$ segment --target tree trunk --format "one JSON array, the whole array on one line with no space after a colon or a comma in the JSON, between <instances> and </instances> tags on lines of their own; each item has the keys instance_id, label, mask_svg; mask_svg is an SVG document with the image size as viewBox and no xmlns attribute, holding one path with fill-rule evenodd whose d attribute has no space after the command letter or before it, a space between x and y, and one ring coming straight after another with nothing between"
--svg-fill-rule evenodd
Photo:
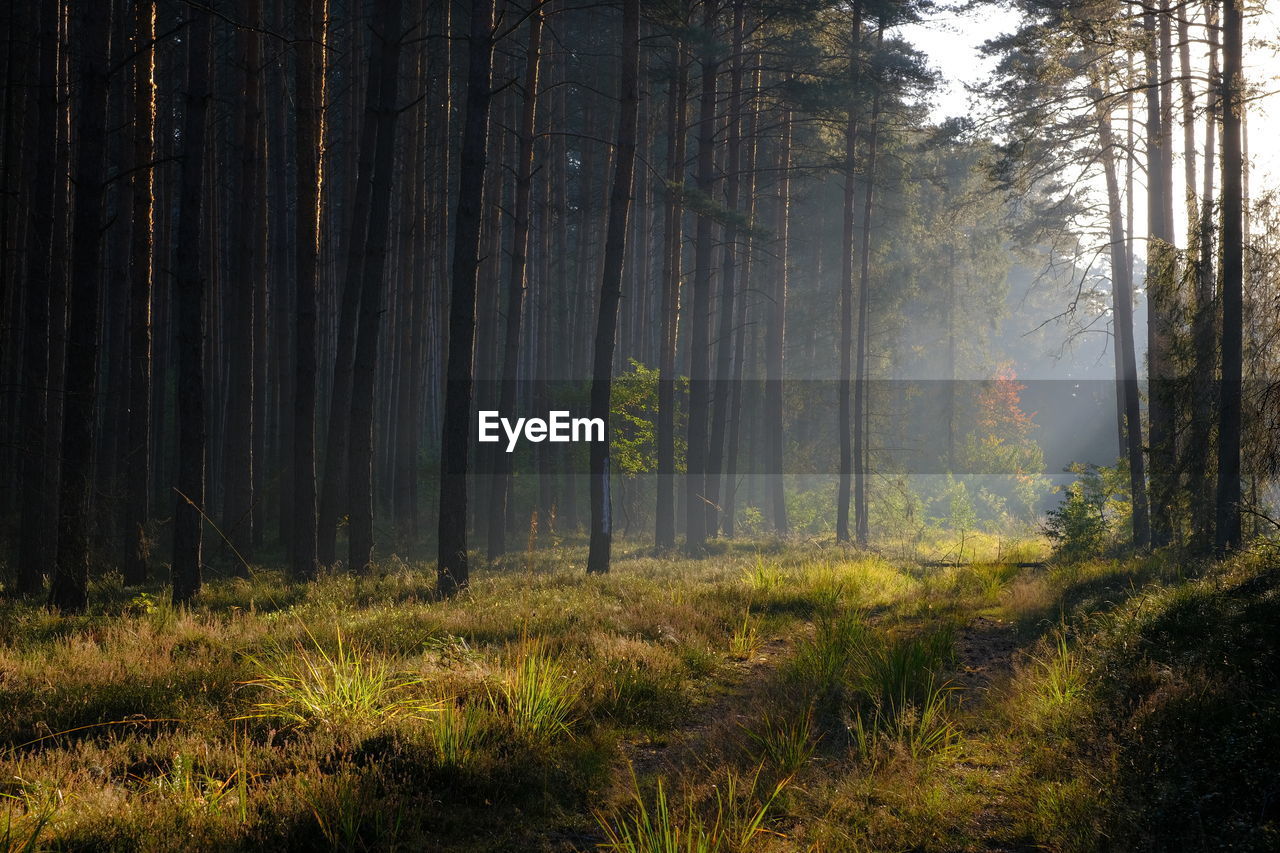
<instances>
[{"instance_id":1,"label":"tree trunk","mask_svg":"<svg viewBox=\"0 0 1280 853\"><path fill-rule=\"evenodd\" d=\"M52 298L54 263L53 251L55 232L54 200L66 187L58 178L58 20L62 11L60 2L40 3L38 26L38 88L34 95L36 108L35 161L30 196L30 225L27 232L26 282L24 298L25 332L23 355L23 385L21 405L23 455L21 483L22 492L18 590L22 594L38 594L54 560L45 520L50 505L50 460L57 449L48 441L48 406L52 347L62 343L63 331L56 324L65 318L53 313Z\"/></svg>"},{"instance_id":2,"label":"tree trunk","mask_svg":"<svg viewBox=\"0 0 1280 853\"><path fill-rule=\"evenodd\" d=\"M292 529L292 575L299 580L310 580L318 574L315 463L315 423L317 388L317 298L321 168L320 147L323 134L323 120L321 39L323 32L320 0L297 0L295 25L297 77L295 97L296 106L295 156L297 167L295 213L295 253L296 311L293 417L292 497L294 510Z\"/></svg>"},{"instance_id":3,"label":"tree trunk","mask_svg":"<svg viewBox=\"0 0 1280 853\"><path fill-rule=\"evenodd\" d=\"M515 411L522 324L526 289L531 190L542 21L541 0L535 0L538 4L530 14L524 85L524 98L520 124L516 169L515 202L511 258L506 297L506 332L504 340L500 394L498 409L504 416L509 416ZM495 452L495 468L489 506L488 531L488 557L492 560L506 552L506 525L511 475L511 453Z\"/></svg>"},{"instance_id":4,"label":"tree trunk","mask_svg":"<svg viewBox=\"0 0 1280 853\"><path fill-rule=\"evenodd\" d=\"M686 495L686 547L693 552L700 551L706 542L708 514L707 490L709 375L709 328L712 281L713 221L710 211L698 211L695 239L695 259L691 313ZM701 90L699 104L698 135L697 188L703 199L710 200L714 191L715 178L714 161L717 67L715 48L715 3L707 1L704 5L702 28L705 48L701 61Z\"/></svg>"},{"instance_id":5,"label":"tree trunk","mask_svg":"<svg viewBox=\"0 0 1280 853\"><path fill-rule=\"evenodd\" d=\"M851 443L851 394L854 290L853 251L855 225L857 114L856 106L859 96L860 63L859 50L862 25L861 2L853 7L848 73L850 86L848 115L845 130L843 217L841 252L840 343L839 352L840 381L838 392L839 480L837 502L836 537L838 542L850 542L849 519L853 457Z\"/></svg>"},{"instance_id":6,"label":"tree trunk","mask_svg":"<svg viewBox=\"0 0 1280 853\"><path fill-rule=\"evenodd\" d=\"M854 438L853 442L855 535L857 546L866 548L869 538L868 501L867 497L868 457L867 413L869 303L870 293L870 246L881 102L881 95L878 88L873 97L870 121L860 251L860 268L856 341L857 348L854 383L853 418ZM878 27L877 46L883 45L884 25L882 21Z\"/></svg>"},{"instance_id":7,"label":"tree trunk","mask_svg":"<svg viewBox=\"0 0 1280 853\"><path fill-rule=\"evenodd\" d=\"M351 571L360 574L367 573L372 555L374 503L372 478L373 456L373 415L379 332L381 327L385 286L385 266L393 171L395 164L395 128L398 111L398 70L402 38L401 25L402 0L378 0L374 8L375 31L370 56L369 75L379 77L377 100L367 103L366 110L376 112L376 150L374 155L365 262L361 284L359 325L354 357L350 422L349 493L350 513L349 562Z\"/></svg>"},{"instance_id":8,"label":"tree trunk","mask_svg":"<svg viewBox=\"0 0 1280 853\"><path fill-rule=\"evenodd\" d=\"M1218 455L1215 548L1220 555L1232 552L1241 545L1240 501L1241 497L1240 461L1243 354L1243 182L1242 121L1244 108L1242 56L1243 34L1243 14L1239 4L1226 0L1223 10L1222 247L1221 252L1222 274L1221 389L1218 425Z\"/></svg>"},{"instance_id":9,"label":"tree trunk","mask_svg":"<svg viewBox=\"0 0 1280 853\"><path fill-rule=\"evenodd\" d=\"M1213 209L1214 180L1220 86L1218 63L1217 6L1213 0L1207 0L1204 11L1209 45L1208 86L1206 96L1203 177L1198 220L1198 251L1192 321L1193 363L1191 413L1189 418L1187 488L1191 503L1191 548L1204 555L1212 550L1215 513L1215 497L1209 467L1212 456L1212 425L1215 418L1213 408L1215 371L1217 366L1216 317Z\"/></svg>"},{"instance_id":10,"label":"tree trunk","mask_svg":"<svg viewBox=\"0 0 1280 853\"><path fill-rule=\"evenodd\" d=\"M603 573L609 570L612 535L612 511L609 488L610 442L609 416L613 359L634 172L639 94L639 0L623 0L623 12L619 123L603 263L601 293L595 344L593 376L590 398L590 417L604 420L604 440L592 442L590 447L591 505L591 533L587 569L588 573Z\"/></svg>"},{"instance_id":11,"label":"tree trunk","mask_svg":"<svg viewBox=\"0 0 1280 853\"><path fill-rule=\"evenodd\" d=\"M1146 548L1150 541L1150 527L1146 494L1141 419L1133 321L1133 300L1131 272L1125 247L1126 241L1110 120L1106 105L1098 91L1097 117L1100 144L1108 195L1109 230L1111 245L1113 304L1116 341L1115 356L1118 362L1123 398L1124 433L1132 497L1132 531L1135 548Z\"/></svg>"},{"instance_id":12,"label":"tree trunk","mask_svg":"<svg viewBox=\"0 0 1280 853\"><path fill-rule=\"evenodd\" d=\"M765 412L764 437L767 476L775 532L781 537L790 533L785 497L783 420L785 328L790 234L790 182L792 127L792 112L784 108L780 121L781 129L777 155L778 184L775 219L778 247L775 275L770 302L766 308L765 351L766 377L764 399Z\"/></svg>"},{"instance_id":13,"label":"tree trunk","mask_svg":"<svg viewBox=\"0 0 1280 853\"><path fill-rule=\"evenodd\" d=\"M664 207L664 234L661 309L661 337L659 364L657 439L657 494L655 510L655 546L661 549L674 548L676 535L675 466L675 395L676 353L683 236L683 191L687 89L687 66L684 46L678 43L673 51L675 70L668 88L666 171L666 203Z\"/></svg>"},{"instance_id":14,"label":"tree trunk","mask_svg":"<svg viewBox=\"0 0 1280 853\"><path fill-rule=\"evenodd\" d=\"M87 605L92 454L96 414L101 286L100 253L102 244L110 10L106 2L80 2L72 12L78 23L77 65L78 103L74 112L75 140L73 175L75 190L70 249L69 317L66 339L66 376L61 443L61 481L59 497L59 533L56 562L50 585L49 606L65 611L82 612Z\"/></svg>"},{"instance_id":15,"label":"tree trunk","mask_svg":"<svg viewBox=\"0 0 1280 853\"><path fill-rule=\"evenodd\" d=\"M467 585L469 579L467 547L467 477L472 399L478 255L484 182L493 42L493 0L475 0L471 10L466 112L464 117L454 241L444 419L441 444L437 579L439 593L448 597Z\"/></svg>"},{"instance_id":16,"label":"tree trunk","mask_svg":"<svg viewBox=\"0 0 1280 853\"><path fill-rule=\"evenodd\" d=\"M1166 231L1166 199L1170 178L1166 171L1169 160L1166 156L1167 141L1162 100L1163 89L1160 62L1162 51L1161 27L1167 27L1167 17L1148 5L1143 14L1146 74L1147 211L1148 229L1146 289L1148 300L1148 351L1147 356L1150 486L1152 546L1160 547L1170 541L1172 531L1170 483L1174 477L1172 413L1167 377L1169 367L1170 303L1172 296L1175 257L1171 243L1172 235Z\"/></svg>"},{"instance_id":17,"label":"tree trunk","mask_svg":"<svg viewBox=\"0 0 1280 853\"><path fill-rule=\"evenodd\" d=\"M727 120L725 205L730 218L724 228L724 249L718 320L719 324L711 428L707 467L707 534L714 537L719 531L721 507L721 479L725 437L728 419L732 386L731 377L735 319L734 307L737 266L736 261L738 230L734 217L738 212L741 177L741 102L744 26L744 0L733 0L733 41L730 78L730 91Z\"/></svg>"},{"instance_id":18,"label":"tree trunk","mask_svg":"<svg viewBox=\"0 0 1280 853\"><path fill-rule=\"evenodd\" d=\"M202 535L205 494L205 464L206 442L204 349L206 288L201 251L201 225L204 196L204 168L209 89L211 31L210 11L192 8L188 34L187 75L182 173L179 200L179 222L177 232L175 295L177 327L177 415L178 443L172 572L174 604L188 603L199 593L202 581Z\"/></svg>"},{"instance_id":19,"label":"tree trunk","mask_svg":"<svg viewBox=\"0 0 1280 853\"><path fill-rule=\"evenodd\" d=\"M726 491L722 529L727 538L734 538L738 483L738 465L742 414L744 402L744 385L746 354L746 340L749 328L754 329L749 317L747 296L750 291L752 266L753 236L755 221L756 152L757 148L756 136L759 115L758 108L754 107L750 109L746 133L746 145L743 194L744 202L744 216L748 226L743 258L740 289L743 296L738 304L737 327L734 346L733 400L729 416L726 473ZM751 89L754 98L759 89L759 69L753 73Z\"/></svg>"},{"instance_id":20,"label":"tree trunk","mask_svg":"<svg viewBox=\"0 0 1280 853\"><path fill-rule=\"evenodd\" d=\"M255 220L258 176L261 112L259 104L259 34L246 26L237 32L237 55L242 68L242 102L236 116L237 171L237 196L245 205L245 221L233 230L235 274L228 283L230 315L227 319L227 398L223 471L223 498L222 531L231 550L236 574L247 575L246 555L252 548L253 470L262 462L253 456L254 398L262 391L254 386L254 364L261 355L254 351L255 305L259 266L265 262L259 254L259 223ZM260 0L240 0L239 15L250 25L259 20Z\"/></svg>"}]
</instances>

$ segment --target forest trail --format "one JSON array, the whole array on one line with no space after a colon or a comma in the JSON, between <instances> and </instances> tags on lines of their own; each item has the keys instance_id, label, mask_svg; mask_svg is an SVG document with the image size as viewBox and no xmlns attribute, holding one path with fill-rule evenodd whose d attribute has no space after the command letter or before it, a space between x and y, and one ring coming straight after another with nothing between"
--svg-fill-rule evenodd
<instances>
[{"instance_id":1,"label":"forest trail","mask_svg":"<svg viewBox=\"0 0 1280 853\"><path fill-rule=\"evenodd\" d=\"M740 740L740 728L748 718L747 711L762 688L794 646L796 637L778 636L766 641L750 655L742 659L728 661L725 679L715 682L716 693L709 701L694 708L686 725L670 733L660 741L635 742L627 746L627 759L639 779L659 772L665 776L672 776L705 758L710 750L722 748L724 744Z\"/></svg>"}]
</instances>

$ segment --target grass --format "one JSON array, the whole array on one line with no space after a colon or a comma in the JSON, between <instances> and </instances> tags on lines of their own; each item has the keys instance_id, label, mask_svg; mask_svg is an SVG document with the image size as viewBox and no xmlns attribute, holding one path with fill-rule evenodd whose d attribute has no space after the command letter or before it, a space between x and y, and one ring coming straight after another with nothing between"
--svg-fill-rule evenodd
<instances>
[{"instance_id":1,"label":"grass","mask_svg":"<svg viewBox=\"0 0 1280 853\"><path fill-rule=\"evenodd\" d=\"M578 546L533 553L475 573L471 591L450 602L433 598L431 565L389 564L369 578L329 577L301 586L270 570L245 580L213 581L196 607L175 611L160 587L128 591L110 579L98 583L90 613L63 620L30 603L0 604L0 850L530 850L597 844L613 850L1047 850L1275 849L1279 795L1267 757L1280 752L1280 578L1267 555L1190 568L1171 555L1040 567L1039 545L969 538L988 563L960 566L911 564L814 545L722 544L710 558L654 557L647 548L621 549L612 574L588 578ZM990 664L972 625L979 615L1016 649ZM947 543L931 540L918 546L946 554Z\"/></svg>"},{"instance_id":2,"label":"grass","mask_svg":"<svg viewBox=\"0 0 1280 853\"><path fill-rule=\"evenodd\" d=\"M389 662L346 644L338 631L335 650L330 654L312 638L309 648L297 643L291 653L276 652L266 658L246 654L246 659L260 674L242 684L264 698L252 703L239 719L264 719L294 726L323 726L333 729L364 730L402 718L426 719L439 711L439 702L421 697L426 682L421 677L394 670Z\"/></svg>"}]
</instances>

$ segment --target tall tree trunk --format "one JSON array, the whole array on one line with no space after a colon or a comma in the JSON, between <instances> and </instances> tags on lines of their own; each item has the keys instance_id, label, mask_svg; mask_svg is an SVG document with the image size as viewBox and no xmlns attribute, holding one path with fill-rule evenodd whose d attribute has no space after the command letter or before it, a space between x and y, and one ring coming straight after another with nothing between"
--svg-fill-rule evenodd
<instances>
[{"instance_id":1,"label":"tall tree trunk","mask_svg":"<svg viewBox=\"0 0 1280 853\"><path fill-rule=\"evenodd\" d=\"M1161 74L1162 29L1167 27L1167 16L1148 5L1143 14L1146 74L1147 215L1148 229L1146 290L1148 299L1148 348L1147 357L1150 482L1152 545L1158 547L1170 542L1172 530L1170 483L1174 475L1172 411L1167 378L1170 362L1169 343L1175 256L1171 243L1172 235L1166 231L1166 200L1170 179L1165 167L1171 162L1166 155L1168 144L1162 95L1165 89Z\"/></svg>"},{"instance_id":2,"label":"tall tree trunk","mask_svg":"<svg viewBox=\"0 0 1280 853\"><path fill-rule=\"evenodd\" d=\"M1133 542L1137 548L1146 548L1150 541L1150 525L1146 492L1138 380L1133 323L1133 298L1131 272L1125 247L1126 241L1110 119L1105 102L1099 89L1096 97L1099 138L1107 188L1114 316L1116 343L1115 351L1123 396L1124 433L1131 489Z\"/></svg>"},{"instance_id":3,"label":"tall tree trunk","mask_svg":"<svg viewBox=\"0 0 1280 853\"><path fill-rule=\"evenodd\" d=\"M726 474L726 493L722 528L727 538L734 538L738 483L738 465L742 415L745 392L744 384L746 355L746 340L749 328L754 328L749 320L747 295L750 291L755 214L756 158L757 143L756 138L759 114L758 107L753 106L749 109L743 181L744 217L748 225L743 257L740 289L743 296L738 304L737 325L734 348L733 397L729 417ZM760 76L758 58L753 64L757 66L751 82L752 99L758 93Z\"/></svg>"},{"instance_id":4,"label":"tall tree trunk","mask_svg":"<svg viewBox=\"0 0 1280 853\"><path fill-rule=\"evenodd\" d=\"M349 562L351 571L359 574L367 573L372 555L374 503L372 478L373 456L373 415L379 332L381 327L385 286L385 262L395 156L395 129L398 112L398 70L402 39L401 24L402 0L378 0L374 8L375 29L370 57L369 75L379 77L377 100L367 104L366 109L377 112L376 148L373 164L368 240L361 286L359 326L354 358L350 427L351 431L349 464L350 508Z\"/></svg>"},{"instance_id":5,"label":"tall tree trunk","mask_svg":"<svg viewBox=\"0 0 1280 853\"><path fill-rule=\"evenodd\" d=\"M61 481L59 499L59 533L56 562L51 579L49 605L71 613L84 610L87 604L92 455L96 414L101 286L100 253L102 243L110 18L109 2L77 2L72 12L78 37L76 78L79 98L74 111L76 147L73 156L74 205L72 218L69 299L70 311L66 339L66 378L61 443Z\"/></svg>"},{"instance_id":6,"label":"tall tree trunk","mask_svg":"<svg viewBox=\"0 0 1280 853\"><path fill-rule=\"evenodd\" d=\"M503 349L500 395L498 410L506 417L515 411L522 326L526 290L532 180L542 24L542 0L534 0L538 3L530 14L524 85L524 99L520 122L516 169L515 202L511 256L506 298L506 331ZM488 557L494 559L506 551L506 525L511 475L511 454L499 451L495 456L494 481L489 504Z\"/></svg>"},{"instance_id":7,"label":"tall tree trunk","mask_svg":"<svg viewBox=\"0 0 1280 853\"><path fill-rule=\"evenodd\" d=\"M61 307L50 304L55 262L53 254L56 225L53 200L66 189L57 172L59 144L58 119L58 21L61 14L61 2L41 2L38 21L38 84L35 94L35 159L30 196L30 225L27 232L26 282L24 295L25 333L23 354L22 429L23 454L21 485L22 494L18 589L22 594L37 594L42 590L44 576L52 569L53 557L45 520L50 504L50 460L57 450L48 439L48 388L52 386L50 366L53 347L63 341Z\"/></svg>"},{"instance_id":8,"label":"tall tree trunk","mask_svg":"<svg viewBox=\"0 0 1280 853\"><path fill-rule=\"evenodd\" d=\"M1192 397L1188 443L1189 453L1187 488L1191 501L1191 548L1199 554L1212 551L1215 514L1215 496L1209 468L1212 455L1211 430L1215 418L1213 408L1215 371L1217 366L1216 317L1213 210L1214 206L1214 181L1219 101L1221 94L1218 63L1218 37L1217 2L1208 0L1204 5L1205 25L1209 42L1208 83L1206 95L1203 176L1198 221L1198 251L1192 321L1193 356Z\"/></svg>"},{"instance_id":9,"label":"tall tree trunk","mask_svg":"<svg viewBox=\"0 0 1280 853\"><path fill-rule=\"evenodd\" d=\"M590 445L591 505L591 532L587 569L590 574L609 571L612 534L612 511L609 488L610 440L609 420L612 370L618 309L621 293L629 214L634 174L639 94L639 0L623 0L620 110L615 159L604 254L590 402L590 417L602 419L605 427L603 439Z\"/></svg>"},{"instance_id":10,"label":"tall tree trunk","mask_svg":"<svg viewBox=\"0 0 1280 853\"><path fill-rule=\"evenodd\" d=\"M785 495L783 418L784 406L784 366L786 306L789 277L791 144L793 128L792 112L784 107L780 121L781 129L777 150L778 183L775 218L778 248L771 298L766 308L765 348L764 437L767 477L775 533L784 537L790 532Z\"/></svg>"},{"instance_id":11,"label":"tall tree trunk","mask_svg":"<svg viewBox=\"0 0 1280 853\"><path fill-rule=\"evenodd\" d=\"M344 501L349 504L350 437L354 360L363 276L367 266L367 250L373 175L379 116L378 109L381 75L371 71L366 77L365 109L361 124L352 210L345 248L345 268L341 291L326 443L324 474L321 483L317 527L317 559L322 566L336 563L336 535Z\"/></svg>"},{"instance_id":12,"label":"tall tree trunk","mask_svg":"<svg viewBox=\"0 0 1280 853\"><path fill-rule=\"evenodd\" d=\"M133 49L139 53L133 76L132 155L134 173L130 270L129 325L129 407L124 468L127 482L122 534L123 574L126 584L143 584L148 578L146 527L149 515L152 329L152 307L154 236L154 171L151 165L155 150L155 52L150 43L155 36L155 10L152 2L138 2L134 4Z\"/></svg>"},{"instance_id":13,"label":"tall tree trunk","mask_svg":"<svg viewBox=\"0 0 1280 853\"><path fill-rule=\"evenodd\" d=\"M699 551L705 543L708 515L707 488L709 376L709 329L712 280L713 218L708 210L698 211L695 239L695 265L692 294L690 344L689 397L687 436L686 518L686 547L692 551ZM714 191L715 178L714 159L717 73L718 65L715 49L715 0L704 0L702 35L705 45L701 60L701 89L699 102L698 135L697 188L703 199L710 199Z\"/></svg>"},{"instance_id":14,"label":"tall tree trunk","mask_svg":"<svg viewBox=\"0 0 1280 853\"><path fill-rule=\"evenodd\" d=\"M262 462L253 456L254 398L262 391L254 386L254 364L261 355L255 352L255 304L260 265L265 261L259 254L259 223L255 220L258 174L261 109L259 103L259 34L250 28L259 20L260 0L240 0L238 13L248 25L237 32L237 55L241 66L242 102L236 116L238 198L245 204L246 221L233 231L235 273L228 283L230 315L227 319L228 392L223 461L223 499L222 532L227 538L237 574L248 574L244 561L252 546L253 470Z\"/></svg>"},{"instance_id":15,"label":"tall tree trunk","mask_svg":"<svg viewBox=\"0 0 1280 853\"><path fill-rule=\"evenodd\" d=\"M734 308L737 266L736 262L738 227L734 218L738 213L741 178L741 95L743 70L744 0L733 0L733 43L731 61L729 102L727 120L725 206L730 216L724 228L724 249L718 318L719 322L711 428L707 467L707 534L714 537L719 531L721 507L721 479L725 437L728 419L732 386L731 378L735 317Z\"/></svg>"},{"instance_id":16,"label":"tall tree trunk","mask_svg":"<svg viewBox=\"0 0 1280 853\"><path fill-rule=\"evenodd\" d=\"M199 593L202 581L202 535L205 492L206 414L204 356L206 284L201 253L201 226L204 195L205 144L208 112L211 35L210 10L193 8L188 37L187 70L182 175L179 198L179 222L177 232L175 295L177 326L177 402L178 458L176 481L172 575L174 604L187 603Z\"/></svg>"},{"instance_id":17,"label":"tall tree trunk","mask_svg":"<svg viewBox=\"0 0 1280 853\"><path fill-rule=\"evenodd\" d=\"M856 211L856 180L857 106L859 97L860 63L859 49L862 25L862 9L860 1L853 6L848 73L850 87L848 112L845 130L844 170L845 174L842 211L841 274L839 367L840 373L838 408L839 474L837 503L836 536L838 542L850 542L849 519L853 457L851 443L851 383L852 371L854 282L853 251Z\"/></svg>"},{"instance_id":18,"label":"tall tree trunk","mask_svg":"<svg viewBox=\"0 0 1280 853\"><path fill-rule=\"evenodd\" d=\"M655 511L655 545L662 550L674 547L676 534L675 465L675 392L676 356L683 235L683 192L687 90L687 67L685 50L682 44L677 44L673 52L675 69L668 87L666 173L666 202L664 206L664 234L661 309L661 338L659 360L657 439L657 493Z\"/></svg>"},{"instance_id":19,"label":"tall tree trunk","mask_svg":"<svg viewBox=\"0 0 1280 853\"><path fill-rule=\"evenodd\" d=\"M867 434L869 325L871 235L881 103L881 94L878 88L873 96L870 120L860 247L860 268L856 341L857 348L854 383L853 418L854 438L853 442L855 538L859 547L866 547L869 539L869 520L867 490L867 479L869 475L869 438ZM877 47L883 44L884 24L882 20L878 26Z\"/></svg>"},{"instance_id":20,"label":"tall tree trunk","mask_svg":"<svg viewBox=\"0 0 1280 853\"><path fill-rule=\"evenodd\" d=\"M1223 20L1222 254L1221 392L1218 425L1218 455L1215 548L1219 554L1227 554L1241 545L1240 501L1241 497L1240 461L1243 336L1243 188L1242 118L1244 109L1242 56L1243 34L1243 15L1241 7L1232 0L1224 0Z\"/></svg>"},{"instance_id":21,"label":"tall tree trunk","mask_svg":"<svg viewBox=\"0 0 1280 853\"><path fill-rule=\"evenodd\" d=\"M469 578L467 547L467 477L472 399L478 255L484 182L493 43L493 0L477 0L472 4L468 48L467 104L464 118L454 239L445 402L441 449L437 576L438 591L448 597L467 585Z\"/></svg>"},{"instance_id":22,"label":"tall tree trunk","mask_svg":"<svg viewBox=\"0 0 1280 853\"><path fill-rule=\"evenodd\" d=\"M317 544L317 510L315 472L315 430L317 386L317 298L321 175L320 148L323 132L322 0L295 0L296 103L295 157L297 166L295 212L295 253L296 311L293 417L292 497L294 510L292 529L292 574L298 580L310 580L318 573Z\"/></svg>"}]
</instances>

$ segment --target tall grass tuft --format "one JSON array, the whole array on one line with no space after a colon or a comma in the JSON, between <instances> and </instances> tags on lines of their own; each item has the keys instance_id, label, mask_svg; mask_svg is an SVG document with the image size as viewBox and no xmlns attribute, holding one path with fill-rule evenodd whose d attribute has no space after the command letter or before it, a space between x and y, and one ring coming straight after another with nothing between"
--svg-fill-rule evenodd
<instances>
[{"instance_id":1,"label":"tall grass tuft","mask_svg":"<svg viewBox=\"0 0 1280 853\"><path fill-rule=\"evenodd\" d=\"M746 729L746 733L752 742L758 746L760 751L758 758L771 764L782 776L791 776L801 769L812 756L817 744L813 729L813 716L811 710L798 717L773 717L767 713L763 716L758 730Z\"/></svg>"},{"instance_id":2,"label":"tall grass tuft","mask_svg":"<svg viewBox=\"0 0 1280 853\"><path fill-rule=\"evenodd\" d=\"M958 731L948 716L948 702L952 689L938 674L953 654L953 639L948 631L935 634L869 645L859 661L858 691L860 700L854 708L850 732L856 748L865 757L881 739L895 744L917 759L930 755L948 755L958 745Z\"/></svg>"},{"instance_id":3,"label":"tall grass tuft","mask_svg":"<svg viewBox=\"0 0 1280 853\"><path fill-rule=\"evenodd\" d=\"M420 677L395 671L384 661L362 653L344 642L339 632L335 653L329 654L312 639L313 649L298 643L293 653L264 659L248 657L263 674L242 683L266 695L237 719L277 719L295 727L323 727L335 730L367 728L399 719L427 719L440 711L438 703L422 698L420 691L424 682Z\"/></svg>"},{"instance_id":4,"label":"tall grass tuft","mask_svg":"<svg viewBox=\"0 0 1280 853\"><path fill-rule=\"evenodd\" d=\"M713 815L704 816L691 797L686 797L682 806L673 808L662 779L658 779L652 807L647 803L633 772L632 811L630 815L613 821L598 813L597 821L607 840L598 849L627 853L743 853L752 849L760 836L767 832L765 825L775 801L790 780L783 780L760 796L757 791L759 776L758 769L745 788L737 774L730 772L723 786L717 786Z\"/></svg>"},{"instance_id":5,"label":"tall grass tuft","mask_svg":"<svg viewBox=\"0 0 1280 853\"><path fill-rule=\"evenodd\" d=\"M52 822L56 808L52 802L39 803L29 796L18 796L0 792L0 803L5 811L0 826L0 850L4 853L34 853L45 848L42 839L46 830Z\"/></svg>"},{"instance_id":6,"label":"tall grass tuft","mask_svg":"<svg viewBox=\"0 0 1280 853\"><path fill-rule=\"evenodd\" d=\"M567 733L573 722L573 710L580 690L560 664L546 654L538 641L523 640L517 647L512 665L499 685L497 694L490 692L490 700L495 710L505 713L516 730L536 740L546 740L559 733Z\"/></svg>"},{"instance_id":7,"label":"tall grass tuft","mask_svg":"<svg viewBox=\"0 0 1280 853\"><path fill-rule=\"evenodd\" d=\"M443 709L436 719L432 734L437 757L442 765L457 768L465 768L471 763L480 747L484 729L481 709L469 704L460 707L451 704Z\"/></svg>"}]
</instances>

